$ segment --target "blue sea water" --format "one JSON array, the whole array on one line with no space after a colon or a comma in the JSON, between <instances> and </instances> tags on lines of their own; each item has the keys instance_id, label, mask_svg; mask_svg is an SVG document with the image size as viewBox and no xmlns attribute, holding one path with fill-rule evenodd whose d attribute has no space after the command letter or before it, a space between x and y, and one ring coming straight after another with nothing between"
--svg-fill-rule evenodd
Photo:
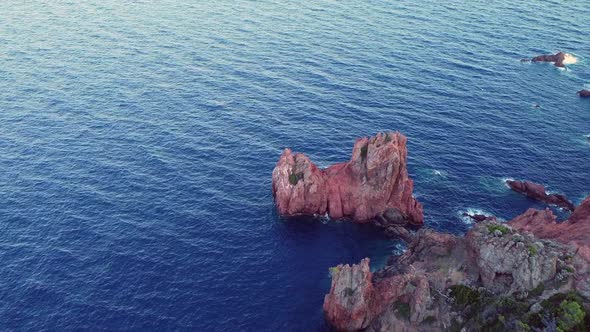
<instances>
[{"instance_id":1,"label":"blue sea water","mask_svg":"<svg viewBox=\"0 0 590 332\"><path fill-rule=\"evenodd\" d=\"M415 194L424 205L427 226L461 235L471 226L460 216L463 211L484 211L508 219L540 205L508 190L502 182L506 177L538 181L578 202L590 193L590 101L578 98L574 92L590 85L590 8L585 1L394 1L266 0L170 1L89 1L3 0L0 7L0 330L102 330L305 331L326 330L321 307L330 284L328 267L371 257L374 270L402 246L369 227L335 221L283 220L275 213L271 191L271 171L284 147L307 153L321 166L348 160L355 138L386 130L400 130L409 137L409 171L415 182ZM560 50L571 52L581 60L564 71L547 64L520 63L519 59Z\"/></svg>"}]
</instances>

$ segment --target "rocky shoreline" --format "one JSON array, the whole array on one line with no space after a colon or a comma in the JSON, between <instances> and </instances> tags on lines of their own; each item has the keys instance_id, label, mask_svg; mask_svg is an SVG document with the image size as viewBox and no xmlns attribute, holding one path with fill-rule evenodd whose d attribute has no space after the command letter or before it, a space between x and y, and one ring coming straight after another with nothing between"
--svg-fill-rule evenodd
<instances>
[{"instance_id":1,"label":"rocky shoreline","mask_svg":"<svg viewBox=\"0 0 590 332\"><path fill-rule=\"evenodd\" d=\"M564 331L583 330L587 324L588 299L590 295L590 268L589 241L583 234L590 232L590 196L565 223L557 224L550 210L538 211L533 209L505 224L489 219L479 222L464 237L422 229L414 234L406 252L399 256L391 257L386 266L375 273L370 272L368 258L353 266L341 265L331 269L332 281L330 292L325 298L324 309L327 321L334 329L344 331L523 331L545 330L553 324ZM565 306L577 315L575 319L568 317ZM568 232L552 232L559 227L568 228Z\"/></svg>"},{"instance_id":2,"label":"rocky shoreline","mask_svg":"<svg viewBox=\"0 0 590 332\"><path fill-rule=\"evenodd\" d=\"M368 257L357 264L336 266L329 269L332 279L330 291L325 297L323 307L326 321L336 331L590 331L590 267L590 196L577 208L565 196L547 193L541 184L508 180L510 188L531 198L573 211L567 221L559 222L550 209L540 210L530 209L507 223L500 222L494 216L466 215L478 223L464 236L440 233L430 229L408 230L407 226L423 224L422 205L412 196L413 184L406 170L407 158L406 139L401 133L386 133L356 140L350 161L321 170L302 154L293 154L288 148L283 152L273 172L273 192L279 213L284 216L303 215L327 215L335 219L345 218L355 222L370 222L383 229L388 235L403 239L409 247L402 255L390 257L385 267L372 273Z\"/></svg>"}]
</instances>

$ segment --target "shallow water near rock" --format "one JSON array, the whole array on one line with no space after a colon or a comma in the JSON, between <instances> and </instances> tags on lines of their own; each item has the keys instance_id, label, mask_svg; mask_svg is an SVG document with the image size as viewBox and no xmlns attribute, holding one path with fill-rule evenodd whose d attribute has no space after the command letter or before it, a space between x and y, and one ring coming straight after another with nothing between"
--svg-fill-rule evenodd
<instances>
[{"instance_id":1,"label":"shallow water near rock","mask_svg":"<svg viewBox=\"0 0 590 332\"><path fill-rule=\"evenodd\" d=\"M275 212L271 192L271 172L284 147L307 153L316 164L326 166L349 158L355 138L386 130L399 130L408 137L409 171L414 180L416 197L424 204L425 223L437 229L460 234L472 226L462 221L460 212L482 210L508 220L530 207L545 207L503 187L504 178L525 179L544 184L549 190L565 194L577 205L589 193L590 145L579 143L590 131L590 101L576 97L576 92L590 82L590 50L584 33L590 30L588 5L581 1L518 4L507 1L463 4L449 0L421 7L411 2L391 3L379 1L360 3L303 0L293 4L276 1L240 2L137 1L27 2L10 0L0 3L0 228L0 316L3 328L21 330L122 329L219 331L236 330L300 331L325 330L321 303L330 286L329 267L342 263L355 263L368 256L374 269L383 264L387 255L399 250L399 242L390 241L371 227L346 223L280 219ZM520 59L561 50L574 54L581 61L564 71L547 64L520 63Z\"/></svg>"}]
</instances>

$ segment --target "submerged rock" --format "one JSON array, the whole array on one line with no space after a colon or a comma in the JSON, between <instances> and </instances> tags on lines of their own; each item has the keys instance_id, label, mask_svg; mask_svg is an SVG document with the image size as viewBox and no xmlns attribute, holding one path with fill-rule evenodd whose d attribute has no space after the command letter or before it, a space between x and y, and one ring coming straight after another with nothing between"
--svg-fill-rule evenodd
<instances>
[{"instance_id":1,"label":"submerged rock","mask_svg":"<svg viewBox=\"0 0 590 332\"><path fill-rule=\"evenodd\" d=\"M559 52L555 54L540 55L533 58L529 61L536 62L553 62L556 67L564 67L568 64L572 64L577 62L577 59L573 55L563 52ZM525 60L527 59L522 59Z\"/></svg>"},{"instance_id":2,"label":"submerged rock","mask_svg":"<svg viewBox=\"0 0 590 332\"><path fill-rule=\"evenodd\" d=\"M471 219L476 222L481 222L489 219L491 220L496 218L493 216L488 216L481 214L469 214L471 213L464 212L462 215Z\"/></svg>"},{"instance_id":3,"label":"submerged rock","mask_svg":"<svg viewBox=\"0 0 590 332\"><path fill-rule=\"evenodd\" d=\"M511 189L524 195L530 198L544 202L550 204L558 206L570 211L574 211L575 205L568 200L564 195L558 194L547 194L544 186L529 181L507 180L506 182Z\"/></svg>"},{"instance_id":4,"label":"submerged rock","mask_svg":"<svg viewBox=\"0 0 590 332\"><path fill-rule=\"evenodd\" d=\"M272 178L273 193L279 214L287 216L300 215L328 215L334 219L349 218L356 222L366 222L378 218L397 225L408 223L415 225L423 225L423 207L413 196L413 181L409 178L407 170L407 158L406 137L399 133L391 133L379 134L373 137L356 139L350 161L333 165L323 170L318 168L306 155L299 153L294 154L290 149L285 149L273 171Z\"/></svg>"},{"instance_id":5,"label":"submerged rock","mask_svg":"<svg viewBox=\"0 0 590 332\"><path fill-rule=\"evenodd\" d=\"M583 90L578 91L577 93L580 97L585 98L590 98L590 90L583 89Z\"/></svg>"}]
</instances>

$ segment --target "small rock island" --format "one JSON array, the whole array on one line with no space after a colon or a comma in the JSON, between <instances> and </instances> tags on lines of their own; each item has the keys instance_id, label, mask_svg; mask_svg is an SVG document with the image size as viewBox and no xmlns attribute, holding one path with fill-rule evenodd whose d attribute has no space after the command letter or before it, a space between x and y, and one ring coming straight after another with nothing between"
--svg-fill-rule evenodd
<instances>
[{"instance_id":1,"label":"small rock island","mask_svg":"<svg viewBox=\"0 0 590 332\"><path fill-rule=\"evenodd\" d=\"M325 169L318 168L306 155L299 153L293 154L290 149L285 149L272 173L272 183L273 193L278 211L282 216L309 215L323 215L328 214L330 218L336 219L347 218L359 223L378 222L384 226L395 226L407 224L423 225L423 207L413 196L413 181L409 178L407 170L407 158L406 137L398 132L376 134L376 136L357 139L354 145L350 161L333 165Z\"/></svg>"},{"instance_id":2,"label":"small rock island","mask_svg":"<svg viewBox=\"0 0 590 332\"><path fill-rule=\"evenodd\" d=\"M563 52L559 52L555 54L540 55L535 57L529 60L532 62L552 62L557 67L562 68L569 64L574 64L578 61L574 56L568 53ZM523 61L530 61L527 59L523 59Z\"/></svg>"}]
</instances>

